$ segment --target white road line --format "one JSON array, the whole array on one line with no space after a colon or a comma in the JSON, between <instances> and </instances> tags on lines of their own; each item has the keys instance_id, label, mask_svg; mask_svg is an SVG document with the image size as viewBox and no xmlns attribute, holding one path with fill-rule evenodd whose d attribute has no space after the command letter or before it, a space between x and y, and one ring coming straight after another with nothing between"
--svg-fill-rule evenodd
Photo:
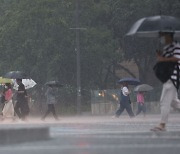
<instances>
[{"instance_id":1,"label":"white road line","mask_svg":"<svg viewBox=\"0 0 180 154\"><path fill-rule=\"evenodd\" d=\"M135 136L127 135L109 135L101 134L97 136L97 134L78 134L76 133L72 134L74 133L70 134L59 134L54 133L53 135L52 133L52 137L66 136L67 138L67 136L71 137L74 136L72 137L85 138L95 138L100 139L98 138L105 139L119 139L117 138L124 139L133 139L131 138L140 139L179 139L180 141L180 136L165 136L151 135L153 136L147 135L133 135Z\"/></svg>"},{"instance_id":2,"label":"white road line","mask_svg":"<svg viewBox=\"0 0 180 154\"><path fill-rule=\"evenodd\" d=\"M147 131L147 133L150 131L141 130L137 131L136 129L136 131L130 130L128 131L124 129L124 131L123 130L119 130L115 129L117 130L108 129L110 130L106 129L85 129L69 128L51 128L50 130L51 132L62 133L68 133L66 134L73 133L81 133L79 134L84 133L82 134L87 133L111 133L115 134L116 133L120 133L122 134L123 132L126 133L146 133Z\"/></svg>"},{"instance_id":3,"label":"white road line","mask_svg":"<svg viewBox=\"0 0 180 154\"><path fill-rule=\"evenodd\" d=\"M36 145L26 146L22 145L21 147L17 146L17 147L10 146L6 147L0 147L0 152L7 151L20 151L39 150L76 150L89 149L93 150L100 149L133 149L137 148L138 149L151 148L155 149L156 148L179 148L180 150L180 144L134 144L126 145L128 144L114 145L105 144L101 145L78 145L51 145L53 146L49 145L41 146Z\"/></svg>"},{"instance_id":4,"label":"white road line","mask_svg":"<svg viewBox=\"0 0 180 154\"><path fill-rule=\"evenodd\" d=\"M177 133L171 134L170 133L172 132L166 132L168 133L160 134L161 135L148 131L142 131L140 130L139 132L130 130L132 131L112 130L96 129L81 129L65 128L51 128L50 130L50 134L53 136L60 136L77 135L103 135L107 136L108 135L112 135L112 136L117 134L119 136L129 136L134 137L141 136L156 137L156 136L160 138L160 137L164 138L168 137L169 138L180 138L179 133L177 136Z\"/></svg>"}]
</instances>

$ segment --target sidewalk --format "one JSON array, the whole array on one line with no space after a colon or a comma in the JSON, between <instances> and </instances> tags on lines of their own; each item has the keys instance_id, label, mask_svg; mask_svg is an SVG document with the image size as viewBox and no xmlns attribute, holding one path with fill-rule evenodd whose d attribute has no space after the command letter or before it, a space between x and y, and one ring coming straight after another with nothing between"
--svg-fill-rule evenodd
<instances>
[{"instance_id":1,"label":"sidewalk","mask_svg":"<svg viewBox=\"0 0 180 154\"><path fill-rule=\"evenodd\" d=\"M82 116L64 117L60 117L60 121L56 121L52 118L46 119L45 122L40 120L40 118L31 118L28 122L24 123L16 123L4 122L0 124L0 138L1 142L0 147L0 153L7 154L13 153L16 154L51 154L113 154L121 153L126 154L137 154L141 153L146 154L179 154L180 148L180 114L171 114L170 117L167 130L166 132L156 133L150 131L150 128L154 127L159 121L161 115L148 115L144 119L141 115L131 120L126 114L117 119L113 119L109 116ZM2 130L5 130L8 136L2 137L4 133ZM45 133L42 135L43 131ZM44 137L38 139L39 137ZM19 131L18 133L15 131ZM5 143L2 141L6 141Z\"/></svg>"},{"instance_id":2,"label":"sidewalk","mask_svg":"<svg viewBox=\"0 0 180 154\"><path fill-rule=\"evenodd\" d=\"M60 117L60 121L56 121L52 118L46 119L46 121L41 121L40 118L32 118L27 122L22 123L18 123L14 122L14 123L6 121L0 123L0 144L18 143L25 142L41 140L46 140L57 135L82 134L108 134L115 135L117 134L125 136L128 135L134 136L132 135L153 135L153 132L150 131L150 127L151 128L158 124L160 119L160 115L147 115L146 119L139 115L138 117L131 119L126 115L123 115L118 118L114 119L109 116L82 116L64 117ZM180 114L171 114L169 120L167 127L167 132L156 133L156 135L165 136L180 136Z\"/></svg>"}]
</instances>

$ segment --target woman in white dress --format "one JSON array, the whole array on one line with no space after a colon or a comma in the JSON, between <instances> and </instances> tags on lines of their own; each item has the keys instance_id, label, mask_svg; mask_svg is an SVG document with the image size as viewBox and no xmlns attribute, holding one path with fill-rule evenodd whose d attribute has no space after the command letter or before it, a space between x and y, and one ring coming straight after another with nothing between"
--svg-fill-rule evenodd
<instances>
[{"instance_id":1,"label":"woman in white dress","mask_svg":"<svg viewBox=\"0 0 180 154\"><path fill-rule=\"evenodd\" d=\"M12 100L13 95L11 87L11 84L10 83L6 83L5 86L5 90L4 94L5 98L5 104L2 112L3 114L3 119L8 118L12 118L13 121L14 119L14 108Z\"/></svg>"}]
</instances>

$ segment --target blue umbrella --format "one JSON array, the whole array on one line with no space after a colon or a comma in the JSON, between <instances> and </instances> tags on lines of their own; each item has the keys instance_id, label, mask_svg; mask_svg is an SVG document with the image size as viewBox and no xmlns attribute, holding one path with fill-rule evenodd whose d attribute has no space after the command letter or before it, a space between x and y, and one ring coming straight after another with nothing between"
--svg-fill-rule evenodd
<instances>
[{"instance_id":1,"label":"blue umbrella","mask_svg":"<svg viewBox=\"0 0 180 154\"><path fill-rule=\"evenodd\" d=\"M121 79L117 82L121 84L123 83L127 83L129 85L136 85L140 84L140 80L139 79L127 77L128 78L125 78Z\"/></svg>"}]
</instances>

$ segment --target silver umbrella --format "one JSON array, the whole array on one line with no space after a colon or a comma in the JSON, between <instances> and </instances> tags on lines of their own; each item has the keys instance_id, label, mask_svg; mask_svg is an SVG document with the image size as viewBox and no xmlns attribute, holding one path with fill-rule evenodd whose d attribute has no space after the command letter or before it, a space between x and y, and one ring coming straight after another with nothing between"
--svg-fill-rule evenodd
<instances>
[{"instance_id":1,"label":"silver umbrella","mask_svg":"<svg viewBox=\"0 0 180 154\"><path fill-rule=\"evenodd\" d=\"M153 90L153 87L147 84L143 84L136 86L134 89L134 91L138 92L142 91L140 92L145 92Z\"/></svg>"},{"instance_id":2,"label":"silver umbrella","mask_svg":"<svg viewBox=\"0 0 180 154\"><path fill-rule=\"evenodd\" d=\"M146 17L142 18L135 22L129 31L126 35L128 36L135 35L141 37L158 37L160 32L171 32L175 33L174 37L180 37L180 20L178 18L171 16L157 15L159 16L154 16Z\"/></svg>"}]
</instances>

